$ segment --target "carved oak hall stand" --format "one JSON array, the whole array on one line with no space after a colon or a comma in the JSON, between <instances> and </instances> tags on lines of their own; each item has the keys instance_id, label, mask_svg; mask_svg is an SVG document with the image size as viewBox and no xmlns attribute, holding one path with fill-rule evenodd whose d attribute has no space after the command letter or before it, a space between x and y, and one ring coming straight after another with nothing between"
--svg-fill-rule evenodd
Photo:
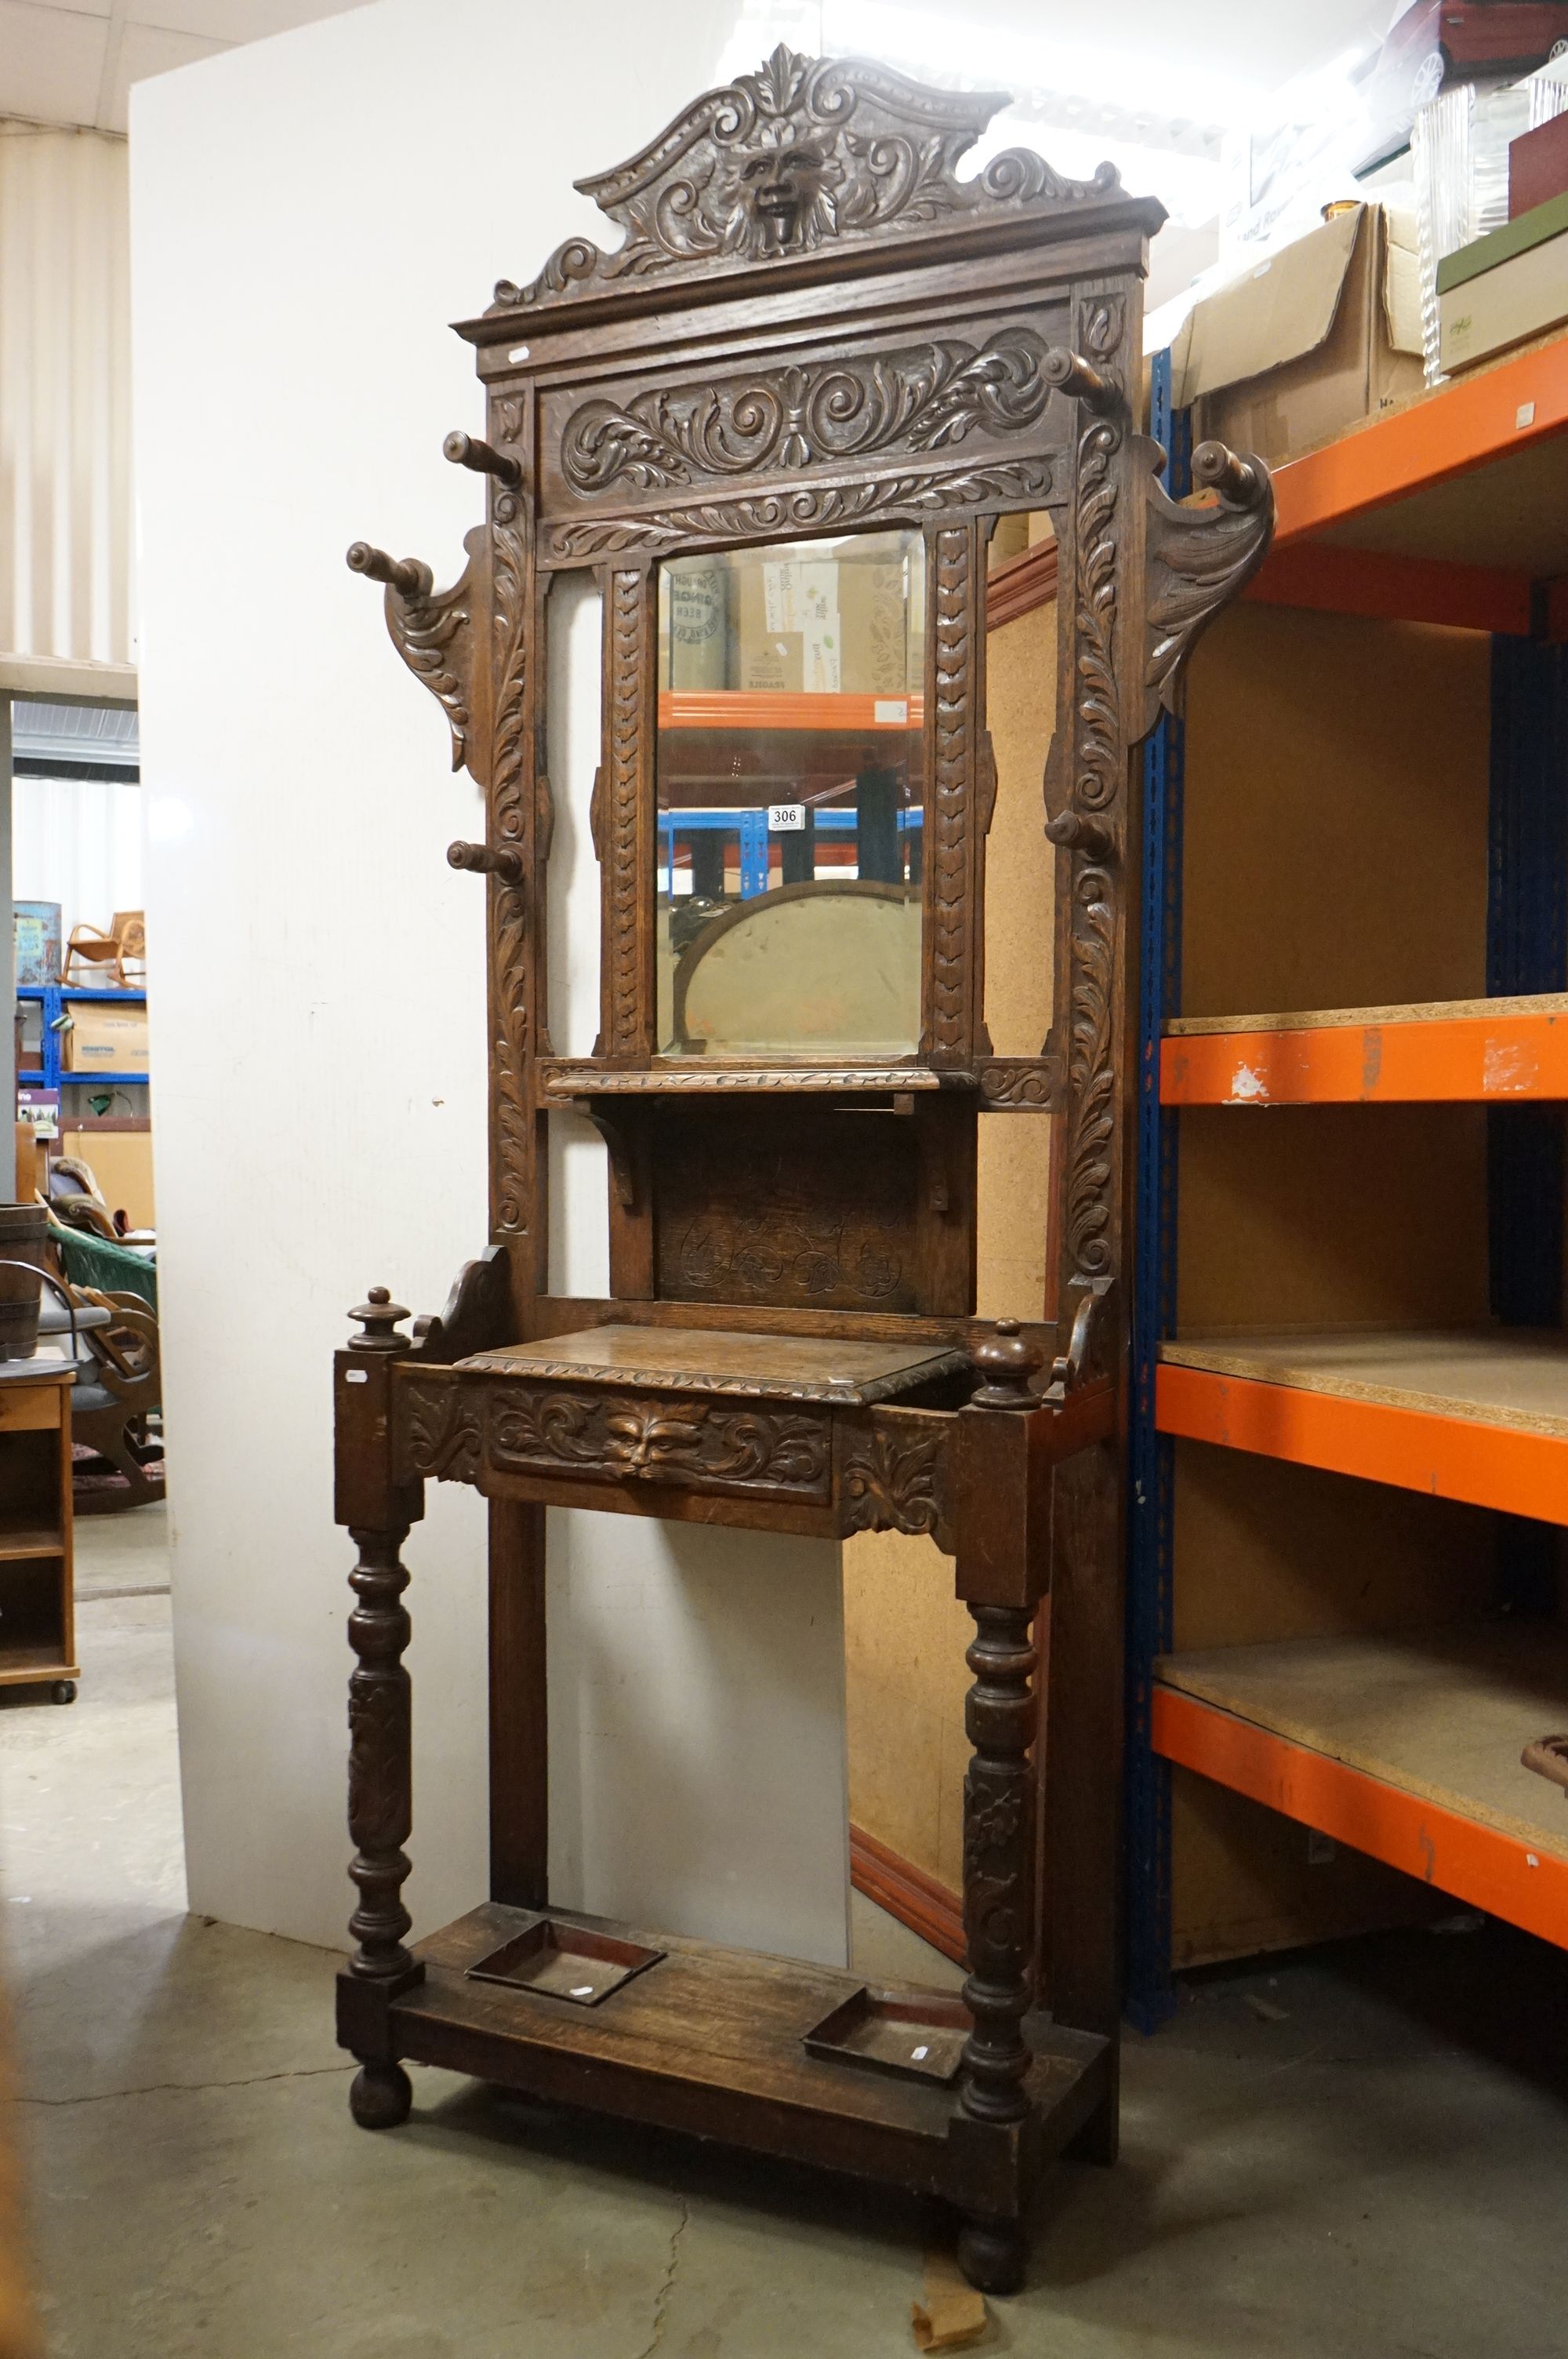
<instances>
[{"instance_id":1,"label":"carved oak hall stand","mask_svg":"<svg viewBox=\"0 0 1568 2359\"><path fill-rule=\"evenodd\" d=\"M1018 2286L1031 2183L1069 2140L1108 2160L1116 2140L1124 1288L1130 1165L1130 751L1172 701L1194 636L1262 558L1272 512L1266 472L1210 445L1194 462L1208 506L1172 506L1139 431L1141 280L1161 207L1013 150L966 181L954 168L1002 101L925 89L869 61L807 60L781 49L756 73L700 99L637 158L582 185L625 234L611 254L576 240L460 332L477 347L490 439L449 438L447 456L487 476L489 510L457 587L359 543L350 565L384 584L391 636L449 713L455 753L488 794L487 840L449 855L488 877L492 1245L412 1339L380 1289L336 1366L338 1515L356 1538L350 1804L358 1950L340 1981L340 2038L362 2061L351 2103L367 2127L406 2117L408 2060L925 2190L957 2208L965 2270L989 2290ZM818 1536L891 1528L934 1535L973 1617L963 1877L969 1972L962 2004L550 1908L545 1838L544 1507L551 1504ZM408 1950L409 1706L400 1549L430 1477L475 1484L492 1503L492 1897ZM1060 541L1057 725L1040 814L1057 857L1054 1026L1034 1056L994 1056L986 1025L981 925L995 772L985 716L985 556L998 517L1044 511ZM602 906L601 1030L588 1058L552 1053L543 910L552 825L544 654L551 584L588 568L603 601L601 760L591 810ZM978 1124L1051 1122L1060 1319L975 1320ZM587 1112L609 1144L611 1299L563 1300L547 1292L546 1133L556 1110Z\"/></svg>"}]
</instances>

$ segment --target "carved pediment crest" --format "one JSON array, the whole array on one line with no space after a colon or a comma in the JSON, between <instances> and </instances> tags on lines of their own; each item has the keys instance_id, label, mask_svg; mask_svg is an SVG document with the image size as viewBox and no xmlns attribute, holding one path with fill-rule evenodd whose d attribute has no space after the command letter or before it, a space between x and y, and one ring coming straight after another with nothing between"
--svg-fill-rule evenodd
<instances>
[{"instance_id":1,"label":"carved pediment crest","mask_svg":"<svg viewBox=\"0 0 1568 2359\"><path fill-rule=\"evenodd\" d=\"M624 244L608 255L586 238L565 242L530 286L499 283L496 308L542 303L689 266L795 256L833 242L1005 208L1065 206L1115 194L1120 187L1115 168L1106 164L1087 181L1068 179L1031 150L1006 150L972 179L959 181L955 168L1009 96L1004 92L962 92L930 88L869 60L808 59L781 44L759 70L698 99L643 151L621 166L575 184L624 231Z\"/></svg>"}]
</instances>

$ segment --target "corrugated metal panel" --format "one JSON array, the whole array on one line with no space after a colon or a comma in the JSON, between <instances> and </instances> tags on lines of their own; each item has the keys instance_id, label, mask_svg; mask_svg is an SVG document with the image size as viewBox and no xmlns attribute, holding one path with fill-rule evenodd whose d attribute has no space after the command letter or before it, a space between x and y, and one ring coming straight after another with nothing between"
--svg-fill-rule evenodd
<instances>
[{"instance_id":1,"label":"corrugated metal panel","mask_svg":"<svg viewBox=\"0 0 1568 2359\"><path fill-rule=\"evenodd\" d=\"M12 704L13 766L17 774L97 776L103 767L135 771L139 762L138 716L135 711L124 707L40 701L16 698Z\"/></svg>"},{"instance_id":2,"label":"corrugated metal panel","mask_svg":"<svg viewBox=\"0 0 1568 2359\"><path fill-rule=\"evenodd\" d=\"M0 658L98 666L134 663L130 440L128 185L125 143L96 133L46 130L0 124Z\"/></svg>"}]
</instances>

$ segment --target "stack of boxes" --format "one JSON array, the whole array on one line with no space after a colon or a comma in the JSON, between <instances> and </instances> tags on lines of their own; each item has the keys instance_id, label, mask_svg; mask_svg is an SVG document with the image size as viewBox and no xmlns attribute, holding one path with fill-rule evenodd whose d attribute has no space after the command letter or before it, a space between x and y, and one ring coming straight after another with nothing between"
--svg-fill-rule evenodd
<instances>
[{"instance_id":1,"label":"stack of boxes","mask_svg":"<svg viewBox=\"0 0 1568 2359\"><path fill-rule=\"evenodd\" d=\"M1540 123L1510 142L1509 149L1509 218L1506 223L1440 260L1437 270L1441 365L1449 372L1464 369L1568 321L1568 111Z\"/></svg>"},{"instance_id":2,"label":"stack of boxes","mask_svg":"<svg viewBox=\"0 0 1568 2359\"><path fill-rule=\"evenodd\" d=\"M712 690L905 697L920 688L924 625L923 568L910 561L903 534L876 534L851 540L730 552L712 560L681 561L665 567L661 611L661 684L677 691Z\"/></svg>"}]
</instances>

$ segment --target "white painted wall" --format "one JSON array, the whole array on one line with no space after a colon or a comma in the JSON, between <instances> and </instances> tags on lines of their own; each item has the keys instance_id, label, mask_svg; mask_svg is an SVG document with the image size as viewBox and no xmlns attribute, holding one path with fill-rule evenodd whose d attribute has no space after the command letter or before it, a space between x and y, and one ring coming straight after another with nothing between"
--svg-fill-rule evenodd
<instances>
[{"instance_id":1,"label":"white painted wall","mask_svg":"<svg viewBox=\"0 0 1568 2359\"><path fill-rule=\"evenodd\" d=\"M137 87L132 112L134 355L157 1106L160 1274L175 1527L175 1622L191 1906L211 1915L331 1944L342 1939L346 1540L330 1521L330 1354L371 1282L429 1309L484 1235L484 1037L480 888L445 867L446 842L481 828L472 782L448 776L443 717L386 642L377 594L345 571L343 549L362 535L452 574L481 502L471 480L439 458L443 432L483 424L470 353L442 323L481 307L496 277L526 277L559 238L597 221L570 179L638 147L715 73L735 0L690 0L677 12L600 0L590 18L508 0L388 0ZM575 1517L551 1593L559 1629L577 1651L555 1665L556 1810L566 1874L596 1903L657 1916L646 1872L695 1828L696 1872L673 1897L683 1925L827 1956L843 1953L842 1726L836 1551L705 1534L669 1549L629 1519ZM485 1874L482 1509L471 1494L435 1488L412 1542L416 1820L408 1899L418 1927L441 1922L482 1894ZM560 1248L575 1273L591 1259L603 1181L596 1147L571 1153L574 1222ZM737 1908L735 1873L764 1855L774 1891L765 1922ZM707 1716L740 1673L748 1726ZM764 1711L756 1691L775 1659L784 1669Z\"/></svg>"}]
</instances>

